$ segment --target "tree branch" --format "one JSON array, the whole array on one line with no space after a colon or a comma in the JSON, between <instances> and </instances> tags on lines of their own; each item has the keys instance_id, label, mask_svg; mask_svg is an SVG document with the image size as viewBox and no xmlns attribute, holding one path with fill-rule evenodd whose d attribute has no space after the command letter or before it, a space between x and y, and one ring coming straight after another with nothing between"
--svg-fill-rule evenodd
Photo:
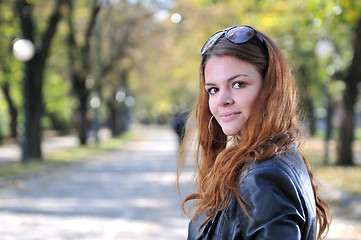
<instances>
[{"instance_id":1,"label":"tree branch","mask_svg":"<svg viewBox=\"0 0 361 240\"><path fill-rule=\"evenodd\" d=\"M98 2L97 0L93 1L93 5L90 19L89 20L88 25L86 29L85 36L85 44L81 49L83 61L83 65L85 69L89 69L89 60L88 62L89 57L90 43L90 38L95 25L98 14L100 12L101 6Z\"/></svg>"},{"instance_id":2,"label":"tree branch","mask_svg":"<svg viewBox=\"0 0 361 240\"><path fill-rule=\"evenodd\" d=\"M65 0L57 0L56 5L50 18L49 24L48 25L43 35L42 40L42 46L40 52L41 55L43 55L44 59L46 58L44 56L47 56L51 43L52 40L56 32L56 28L59 21L61 17L61 13L60 12L61 6L67 2L69 1Z\"/></svg>"},{"instance_id":3,"label":"tree branch","mask_svg":"<svg viewBox=\"0 0 361 240\"><path fill-rule=\"evenodd\" d=\"M33 30L32 9L33 11L32 5L26 2L26 0L17 0L15 4L15 11L19 14L20 20L21 29L23 36L23 38L28 39L32 41L34 41Z\"/></svg>"}]
</instances>

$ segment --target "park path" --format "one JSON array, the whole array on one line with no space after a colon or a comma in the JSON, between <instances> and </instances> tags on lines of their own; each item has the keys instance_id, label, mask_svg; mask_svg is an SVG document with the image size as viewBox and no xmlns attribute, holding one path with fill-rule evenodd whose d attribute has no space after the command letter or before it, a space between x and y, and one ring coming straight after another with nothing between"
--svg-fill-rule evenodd
<instances>
[{"instance_id":1,"label":"park path","mask_svg":"<svg viewBox=\"0 0 361 240\"><path fill-rule=\"evenodd\" d=\"M138 126L133 129L135 133L135 139L124 144L121 149L103 152L81 162L57 168L26 179L16 181L13 185L0 188L0 240L111 240L115 239L124 240L186 240L188 219L180 212L179 207L180 201L174 185L176 177L176 152L178 147L177 138L169 127L142 127ZM356 212L360 212L361 207L360 202L344 201L343 192L321 183L320 188L326 200L333 202L332 206L335 216L326 240L353 240L361 239L361 224L359 220L359 215L352 217L345 210ZM184 169L181 187L182 192L190 187L188 183L192 175L191 165L187 164Z\"/></svg>"},{"instance_id":2,"label":"park path","mask_svg":"<svg viewBox=\"0 0 361 240\"><path fill-rule=\"evenodd\" d=\"M159 127L153 128L139 128L135 129L136 135L135 140L127 143L119 150L105 152L82 163L51 170L51 174L44 174L24 181L20 181L15 185L0 189L0 239L5 240L78 240L84 239L91 240L109 240L113 239L130 240L153 240L186 239L188 219L180 211L179 206L180 200L174 185L176 177L176 151L178 147L176 135L168 128Z\"/></svg>"}]
</instances>

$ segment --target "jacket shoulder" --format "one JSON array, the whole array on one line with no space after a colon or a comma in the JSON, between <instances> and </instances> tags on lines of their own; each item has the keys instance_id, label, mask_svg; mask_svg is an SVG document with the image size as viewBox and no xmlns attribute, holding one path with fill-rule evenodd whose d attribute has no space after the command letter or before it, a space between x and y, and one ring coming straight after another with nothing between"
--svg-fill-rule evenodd
<instances>
[{"instance_id":1,"label":"jacket shoulder","mask_svg":"<svg viewBox=\"0 0 361 240\"><path fill-rule=\"evenodd\" d=\"M272 158L259 162L253 163L250 167L248 171L240 176L239 191L246 204L247 211L250 215L252 221L244 221L240 221L243 229L243 237L247 239L255 236L260 237L255 239L289 239L284 236L295 236L291 239L309 239L303 237L310 234L313 235L315 225L314 218L316 214L313 191L307 169L296 147L288 151ZM240 216L244 214L241 210L238 214Z\"/></svg>"},{"instance_id":2,"label":"jacket shoulder","mask_svg":"<svg viewBox=\"0 0 361 240\"><path fill-rule=\"evenodd\" d=\"M289 180L294 181L298 183L303 185L310 182L309 175L307 169L303 160L296 146L291 146L289 150L271 158L251 164L247 173L241 174L241 179L246 174L250 176L250 177L254 176L261 175L265 172L271 175L276 175L281 178L286 176Z\"/></svg>"}]
</instances>

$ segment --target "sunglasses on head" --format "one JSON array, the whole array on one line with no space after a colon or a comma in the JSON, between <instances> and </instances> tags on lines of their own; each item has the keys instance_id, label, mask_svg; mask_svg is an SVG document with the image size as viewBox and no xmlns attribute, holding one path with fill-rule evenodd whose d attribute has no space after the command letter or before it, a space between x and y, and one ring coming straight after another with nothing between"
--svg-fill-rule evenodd
<instances>
[{"instance_id":1,"label":"sunglasses on head","mask_svg":"<svg viewBox=\"0 0 361 240\"><path fill-rule=\"evenodd\" d=\"M255 36L257 36L262 43L264 42L260 35L257 33L255 29L249 26L243 25L239 25L241 26L235 26L227 28L216 33L211 36L206 42L203 46L200 53L202 57L206 52L209 49L224 35L231 42L237 44L245 43L246 42Z\"/></svg>"}]
</instances>

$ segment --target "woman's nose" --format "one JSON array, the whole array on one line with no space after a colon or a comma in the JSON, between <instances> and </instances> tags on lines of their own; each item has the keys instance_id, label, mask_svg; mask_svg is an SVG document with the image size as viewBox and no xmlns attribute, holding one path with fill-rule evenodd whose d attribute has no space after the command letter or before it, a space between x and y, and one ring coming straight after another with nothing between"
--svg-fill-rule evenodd
<instances>
[{"instance_id":1,"label":"woman's nose","mask_svg":"<svg viewBox=\"0 0 361 240\"><path fill-rule=\"evenodd\" d=\"M219 91L218 98L218 105L221 106L226 106L231 105L235 102L234 101L231 94L229 92L225 91Z\"/></svg>"}]
</instances>

